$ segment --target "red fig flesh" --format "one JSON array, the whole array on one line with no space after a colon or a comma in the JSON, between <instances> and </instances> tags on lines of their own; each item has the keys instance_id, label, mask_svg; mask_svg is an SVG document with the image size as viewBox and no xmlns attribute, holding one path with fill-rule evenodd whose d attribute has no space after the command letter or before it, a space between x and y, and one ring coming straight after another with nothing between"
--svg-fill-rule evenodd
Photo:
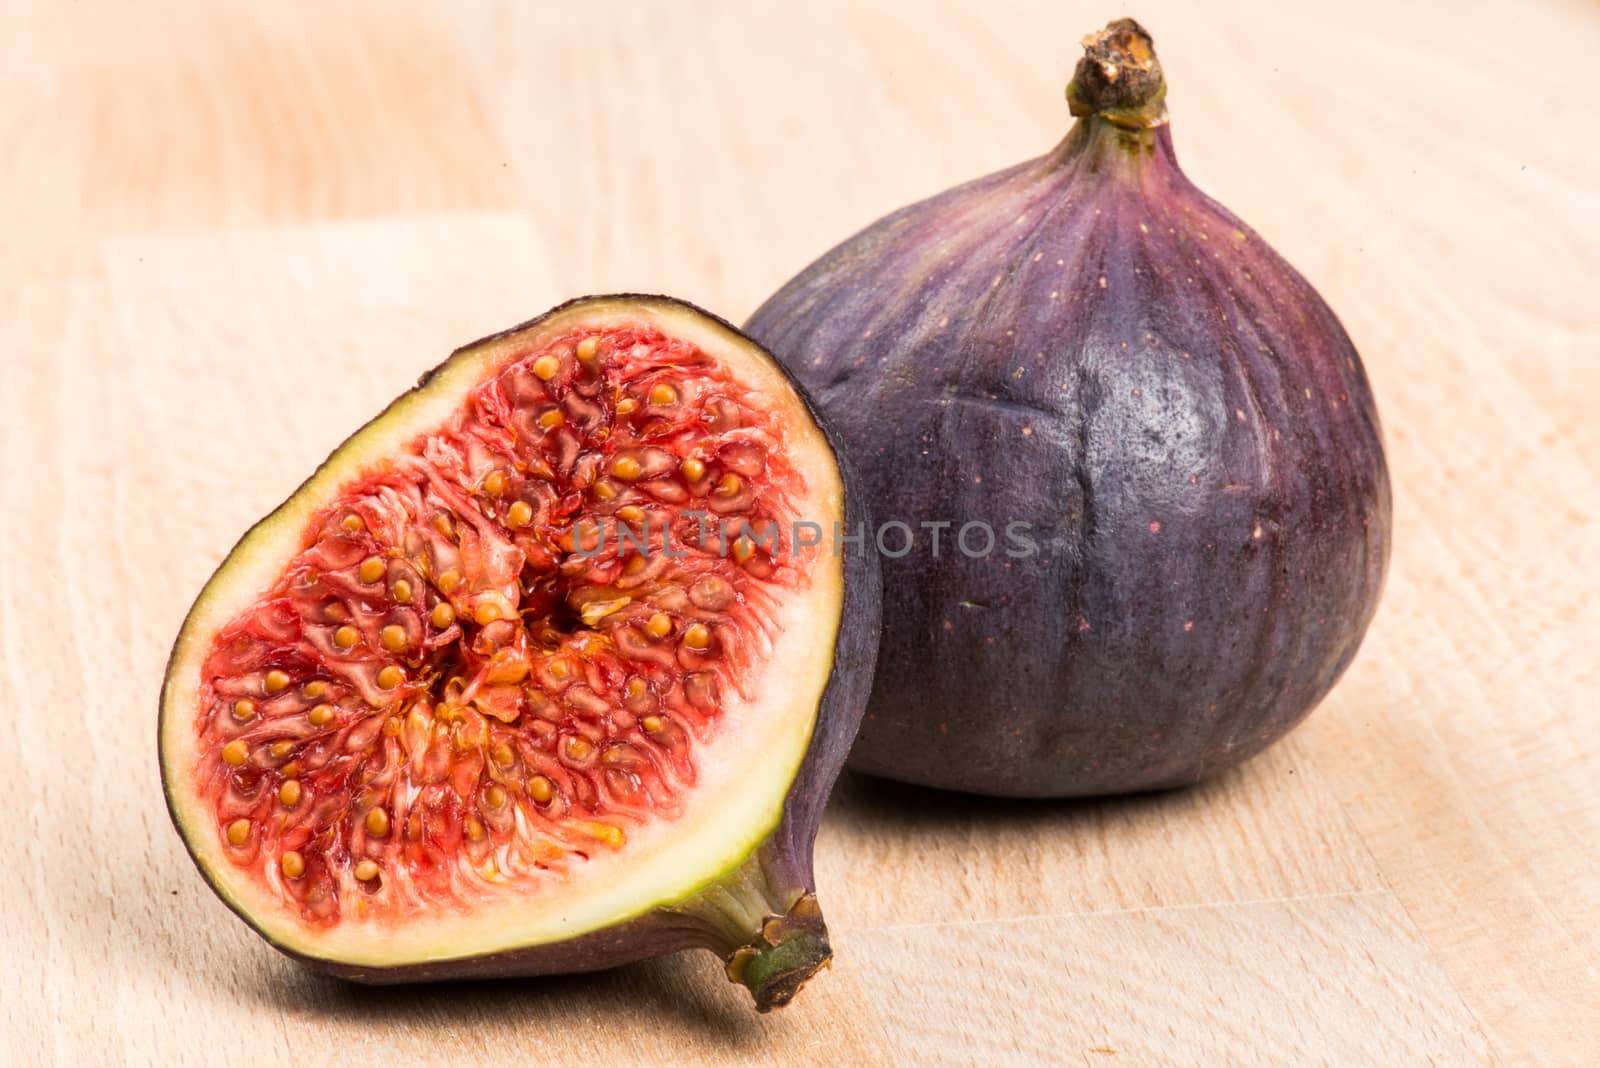
<instances>
[{"instance_id":1,"label":"red fig flesh","mask_svg":"<svg viewBox=\"0 0 1600 1068\"><path fill-rule=\"evenodd\" d=\"M878 677L851 764L872 773L938 787L1015 796L1084 795L1182 785L1243 760L1285 733L1324 696L1351 661L1376 607L1390 547L1390 492L1377 413L1360 360L1336 317L1310 285L1233 214L1195 188L1178 168L1165 106L1166 86L1148 34L1129 19L1091 36L1067 96L1078 123L1052 153L894 212L820 258L765 303L746 325L811 387L859 466L877 518L921 526L915 552L884 560L885 624ZM951 537L966 524L1022 524L1038 551L967 555Z\"/></svg>"}]
</instances>

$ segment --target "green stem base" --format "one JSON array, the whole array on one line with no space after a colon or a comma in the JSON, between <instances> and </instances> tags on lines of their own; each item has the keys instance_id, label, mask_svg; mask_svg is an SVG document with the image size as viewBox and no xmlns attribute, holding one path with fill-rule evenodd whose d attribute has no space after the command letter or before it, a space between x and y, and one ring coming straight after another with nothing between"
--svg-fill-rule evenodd
<instances>
[{"instance_id":1,"label":"green stem base","mask_svg":"<svg viewBox=\"0 0 1600 1068\"><path fill-rule=\"evenodd\" d=\"M724 960L729 979L750 989L759 1011L765 1012L788 1003L808 979L830 963L831 951L826 928L815 894L809 890L809 873L797 870L771 841L756 850L737 868L672 911L692 919L705 935L705 944Z\"/></svg>"},{"instance_id":2,"label":"green stem base","mask_svg":"<svg viewBox=\"0 0 1600 1068\"><path fill-rule=\"evenodd\" d=\"M734 951L727 961L727 973L731 981L745 985L753 993L758 1011L765 1012L787 1004L810 978L831 963L831 948L815 894L807 893L796 900L786 914L767 916L757 938Z\"/></svg>"}]
</instances>

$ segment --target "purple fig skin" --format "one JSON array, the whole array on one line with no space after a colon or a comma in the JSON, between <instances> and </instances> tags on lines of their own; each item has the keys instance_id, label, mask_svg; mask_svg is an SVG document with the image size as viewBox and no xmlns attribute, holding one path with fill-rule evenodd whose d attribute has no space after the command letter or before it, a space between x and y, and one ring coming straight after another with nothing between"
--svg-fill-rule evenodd
<instances>
[{"instance_id":1,"label":"purple fig skin","mask_svg":"<svg viewBox=\"0 0 1600 1068\"><path fill-rule=\"evenodd\" d=\"M1353 659L1378 602L1390 548L1391 494L1375 403L1358 355L1336 317L1311 286L1245 224L1186 180L1174 154L1159 65L1143 29L1125 19L1090 37L1069 94L1078 123L1052 153L896 211L825 254L769 299L745 325L811 387L859 467L879 521L951 521L935 558L927 529L907 556L883 560L885 626L875 687L850 766L872 774L928 786L1002 796L1064 798L1186 785L1246 759L1286 733L1322 699ZM991 556L971 560L956 549L955 535L965 521L987 521L999 536ZM1038 554L1011 558L1003 528L1027 522Z\"/></svg>"},{"instance_id":2,"label":"purple fig skin","mask_svg":"<svg viewBox=\"0 0 1600 1068\"><path fill-rule=\"evenodd\" d=\"M770 912L760 930L745 930L697 897L636 916L571 939L488 954L385 967L359 966L305 955L256 930L279 951L320 973L373 985L458 979L527 977L597 971L689 949L708 948L728 962L729 978L749 988L759 1012L787 1005L805 981L831 961L831 948L817 903L812 849L824 808L857 734L871 687L879 641L882 586L878 562L872 554L843 553L844 597L834 648L831 675L822 695L808 750L790 785L779 824L745 862L746 879L729 893L743 904L765 906ZM459 348L453 355L526 331L544 320L588 301L662 303L685 307L743 339L747 348L781 370L823 435L837 461L844 490L844 526L851 530L871 523L859 477L840 450L839 439L797 378L770 354L723 319L676 297L630 294L573 299L532 320ZM219 889L222 901L254 929L252 918ZM425 388L437 368L422 375L417 388ZM169 815L179 824L168 794ZM210 881L208 870L197 862L200 873ZM714 884L729 889L728 879Z\"/></svg>"}]
</instances>

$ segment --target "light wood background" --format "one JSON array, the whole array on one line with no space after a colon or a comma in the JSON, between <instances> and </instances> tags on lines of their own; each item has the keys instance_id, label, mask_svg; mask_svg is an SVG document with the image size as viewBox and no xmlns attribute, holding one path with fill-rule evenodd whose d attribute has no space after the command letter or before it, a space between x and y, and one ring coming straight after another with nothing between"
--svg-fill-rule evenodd
<instances>
[{"instance_id":1,"label":"light wood background","mask_svg":"<svg viewBox=\"0 0 1600 1068\"><path fill-rule=\"evenodd\" d=\"M0 27L0 778L7 809L0 821L0 1058L9 1064L752 1063L1374 1064L1600 1064L1600 230L1600 111L1591 78L1600 58L1600 7L1576 0L1509 6L1348 0L1306 14L1287 4L986 3L138 4L6 0ZM359 989L307 975L245 931L200 884L162 810L154 758L157 687L166 651L189 601L241 529L283 497L339 439L454 346L590 290L669 290L738 319L824 247L894 206L1047 149L1067 124L1062 92L1081 34L1124 12L1147 21L1167 66L1178 149L1194 179L1258 227L1340 310L1376 381L1396 486L1396 551L1382 611L1357 663L1327 703L1283 745L1199 789L1155 798L1027 806L941 796L850 779L836 796L818 845L822 896L837 935L838 963L785 1012L758 1019L709 957L673 959L598 976L389 990Z\"/></svg>"}]
</instances>

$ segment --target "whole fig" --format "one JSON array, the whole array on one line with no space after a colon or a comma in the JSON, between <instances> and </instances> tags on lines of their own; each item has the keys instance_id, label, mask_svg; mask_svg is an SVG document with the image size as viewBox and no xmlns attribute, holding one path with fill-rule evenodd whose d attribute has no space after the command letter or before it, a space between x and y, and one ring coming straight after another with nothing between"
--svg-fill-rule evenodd
<instances>
[{"instance_id":1,"label":"whole fig","mask_svg":"<svg viewBox=\"0 0 1600 1068\"><path fill-rule=\"evenodd\" d=\"M1187 181L1174 156L1163 73L1146 30L1126 18L1089 37L1067 94L1076 125L1051 153L896 211L824 255L763 304L746 326L812 389L861 471L878 520L910 526L917 543L905 553L903 529L884 538L884 627L878 676L851 764L865 772L937 787L1016 797L1087 795L1186 785L1255 754L1305 717L1350 664L1377 605L1389 553L1391 498L1378 417L1361 361L1337 318L1309 284L1246 225Z\"/></svg>"}]
</instances>

